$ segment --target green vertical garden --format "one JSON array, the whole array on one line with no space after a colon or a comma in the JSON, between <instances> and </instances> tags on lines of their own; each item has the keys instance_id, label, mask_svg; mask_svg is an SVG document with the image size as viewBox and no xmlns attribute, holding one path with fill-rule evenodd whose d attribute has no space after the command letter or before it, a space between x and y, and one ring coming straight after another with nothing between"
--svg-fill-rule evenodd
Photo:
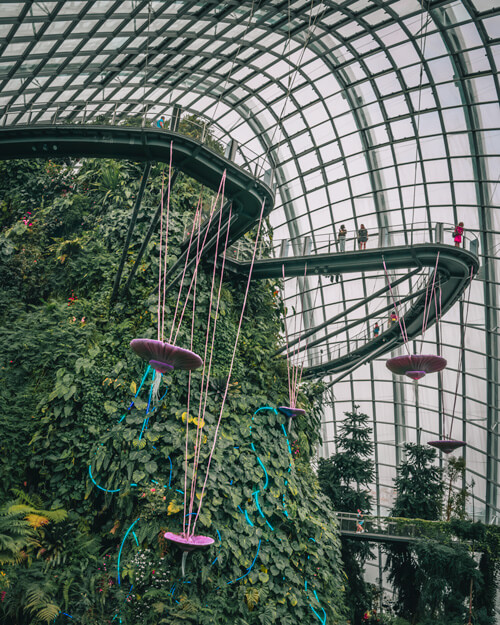
<instances>
[{"instance_id":1,"label":"green vertical garden","mask_svg":"<svg viewBox=\"0 0 500 625\"><path fill-rule=\"evenodd\" d=\"M1 403L2 449L0 465L3 504L0 524L2 564L0 613L5 622L28 623L45 622L112 623L246 624L341 623L343 606L340 543L331 505L321 493L308 461L318 441L317 389L306 385L299 399L307 414L294 422L288 437L275 406L287 403L286 363L270 356L279 344L283 307L273 282L252 282L221 429L199 522L199 531L216 539L214 547L188 557L185 579L180 574L180 553L163 539L163 532L182 530L184 474L183 455L186 418L197 423L199 394L193 373L190 410L187 415L188 372L165 375L164 400L150 416L147 430L140 436L148 399L148 380L130 408L146 366L129 348L131 338L155 337L158 270L158 236L152 240L129 293L110 305L110 296L142 169L139 164L91 159L78 162L25 161L1 163L0 303ZM206 408L201 465L207 457L227 375L246 283L241 277L226 275L222 287L213 369ZM180 175L171 202L168 263L173 263L192 220L200 186ZM195 318L188 304L177 344L188 346L193 322L194 351L203 352L211 278L211 264L199 270ZM125 279L160 200L162 166L154 163L127 258ZM167 324L177 301L175 288L166 297ZM203 192L207 212L210 194ZM120 583L117 576L120 549Z\"/></svg>"}]
</instances>

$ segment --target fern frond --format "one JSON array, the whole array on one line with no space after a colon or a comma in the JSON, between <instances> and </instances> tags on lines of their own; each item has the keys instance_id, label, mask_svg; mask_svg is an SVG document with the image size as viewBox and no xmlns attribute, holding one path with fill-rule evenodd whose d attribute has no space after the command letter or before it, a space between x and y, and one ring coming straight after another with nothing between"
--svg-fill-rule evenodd
<instances>
[{"instance_id":1,"label":"fern frond","mask_svg":"<svg viewBox=\"0 0 500 625\"><path fill-rule=\"evenodd\" d=\"M61 611L59 607L52 603L48 603L47 605L37 612L36 617L36 621L47 623L51 623L58 615Z\"/></svg>"},{"instance_id":2,"label":"fern frond","mask_svg":"<svg viewBox=\"0 0 500 625\"><path fill-rule=\"evenodd\" d=\"M49 519L47 517L32 513L27 515L26 518L31 527L37 529L49 523Z\"/></svg>"}]
</instances>

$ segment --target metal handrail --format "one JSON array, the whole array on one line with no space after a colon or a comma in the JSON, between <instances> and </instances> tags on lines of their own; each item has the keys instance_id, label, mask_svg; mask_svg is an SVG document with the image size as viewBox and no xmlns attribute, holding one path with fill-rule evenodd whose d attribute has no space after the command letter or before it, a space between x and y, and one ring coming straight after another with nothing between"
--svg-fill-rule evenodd
<instances>
[{"instance_id":1,"label":"metal handrail","mask_svg":"<svg viewBox=\"0 0 500 625\"><path fill-rule=\"evenodd\" d=\"M368 321L371 326L344 340L303 351L290 359L293 365L300 366L307 360L310 366L324 362L324 356L330 361L335 360L347 354L369 342L383 339L384 332L392 328L395 322L389 320L390 312L382 316L374 317ZM398 226L391 228L385 227L370 237L370 249L374 248L373 240L375 237L375 249L403 245L434 243L454 245L453 237L454 225L440 222L433 224L420 222L405 228ZM338 241L334 235L314 237L308 235L292 239L274 240L270 242L261 241L258 246L256 257L258 260L297 257L318 254L345 253L339 251ZM228 257L243 262L250 260L253 252L253 241L242 238L228 250ZM478 239L472 232L464 232L462 245L478 255L479 243ZM345 243L345 251L358 251L357 237L348 237ZM411 309L412 301L410 300L398 306L399 317L403 317ZM429 279L428 274L423 274L411 290L417 291L425 286ZM377 322L381 330L377 338L373 334L373 326ZM360 318L360 324L365 321Z\"/></svg>"},{"instance_id":2,"label":"metal handrail","mask_svg":"<svg viewBox=\"0 0 500 625\"><path fill-rule=\"evenodd\" d=\"M413 245L431 243L448 244L454 246L453 235L454 225L441 222L431 224L424 222L418 222L409 227L397 226L393 228L383 227L379 231L368 233L371 235L367 245L367 249L392 247L400 245ZM334 234L326 236L305 235L291 239L281 239L270 242L260 241L257 250L256 259L283 258L321 254L341 253L338 239ZM254 243L245 239L241 239L228 250L228 256L240 261L250 260ZM472 232L464 231L462 247L478 255L479 245L479 239ZM357 235L345 238L345 251L358 251ZM375 245L373 239L377 240Z\"/></svg>"},{"instance_id":3,"label":"metal handrail","mask_svg":"<svg viewBox=\"0 0 500 625\"><path fill-rule=\"evenodd\" d=\"M99 123L103 125L157 128L156 123L161 116L165 116L166 126L170 126L179 109L174 108L166 114L157 102L143 101L135 103L131 111L125 111L127 105L122 101L109 100L105 102L74 102L64 105L60 104L52 106L34 105L27 109L21 105L11 106L0 115L0 125L7 128L10 124L16 126L32 126L50 124L76 124ZM231 149L235 144L234 138L216 122L192 109L181 108L181 123L177 132L191 137L207 147L227 156L231 154ZM236 164L267 184L272 180L272 167L266 154L259 154L247 146L238 144L233 159Z\"/></svg>"},{"instance_id":4,"label":"metal handrail","mask_svg":"<svg viewBox=\"0 0 500 625\"><path fill-rule=\"evenodd\" d=\"M436 529L438 534L446 533L439 530L438 521L435 526L432 521L426 521L426 525L416 522L412 524L411 519L403 519L392 517L380 517L368 515L363 515L362 519L364 523L360 524L361 517L355 513L337 512L337 518L340 532L346 534L353 534L360 535L365 534L396 539L406 538L413 541L425 538L429 538L436 537Z\"/></svg>"}]
</instances>

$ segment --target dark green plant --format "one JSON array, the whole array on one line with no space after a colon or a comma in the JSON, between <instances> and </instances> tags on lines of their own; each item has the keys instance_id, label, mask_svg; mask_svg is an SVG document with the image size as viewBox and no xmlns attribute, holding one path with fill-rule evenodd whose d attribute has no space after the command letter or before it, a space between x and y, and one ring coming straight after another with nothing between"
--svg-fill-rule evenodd
<instances>
[{"instance_id":1,"label":"dark green plant","mask_svg":"<svg viewBox=\"0 0 500 625\"><path fill-rule=\"evenodd\" d=\"M322 490L331 500L336 510L354 513L360 510L368 515L371 507L371 498L369 488L374 476L373 445L371 440L372 430L369 425L370 417L358 411L359 406L354 406L354 410L346 413L339 427L339 433L335 440L337 452L328 459L320 459L318 475ZM356 625L361 622L364 613L371 603L369 589L363 578L366 559L371 555L368 542L354 540L343 537L341 554L345 572L347 577L346 600L352 621Z\"/></svg>"},{"instance_id":2,"label":"dark green plant","mask_svg":"<svg viewBox=\"0 0 500 625\"><path fill-rule=\"evenodd\" d=\"M414 518L433 520L439 519L441 514L443 493L442 472L440 468L434 464L436 457L436 450L428 446L409 443L405 443L404 448L405 459L398 468L395 482L396 492L396 498L392 511L392 515L397 517Z\"/></svg>"},{"instance_id":3,"label":"dark green plant","mask_svg":"<svg viewBox=\"0 0 500 625\"><path fill-rule=\"evenodd\" d=\"M439 518L442 506L443 487L441 470L433 464L436 457L436 450L428 446L408 443L404 445L405 459L398 468L395 482L396 490L396 497L392 512L392 516L435 520ZM396 593L396 613L400 616L414 621L419 618L420 597L422 592L418 558L414 550L407 543L396 543L386 547L387 557L385 568Z\"/></svg>"},{"instance_id":4,"label":"dark green plant","mask_svg":"<svg viewBox=\"0 0 500 625\"><path fill-rule=\"evenodd\" d=\"M113 306L110 296L142 170L139 164L86 159L77 168L65 163L30 169L29 185L8 202L18 204L14 217L6 211L0 238L0 278L7 288L0 290L0 400L9 409L1 415L3 452L0 456L3 502L12 486L31 494L39 492L49 509L62 507L70 511L70 517L53 529L50 524L41 527L31 557L5 571L9 583L0 613L7 621L22 625L50 618L57 606L83 624L101 625L119 615L125 623L246 623L256 625L279 622L286 625L315 618L312 609L325 610L330 621L339 620L342 607L339 540L331 507L323 496L308 462L317 442L316 388L307 386L298 398L308 413L293 423L293 436L301 450L292 463L282 428L285 418L268 409L251 418L257 407L284 404L288 397L285 363L270 356L280 343L280 313L273 296L274 282L252 282L221 429L199 524L202 531L224 539L210 553L190 555L188 566L191 584L181 584L178 552L162 539L166 529L179 530L182 519L183 457L188 374L180 370L165 378L169 390L162 405L151 414L147 434L140 439L149 383L127 413L145 365L128 347L131 338L156 336L157 235L150 243L127 298L122 292ZM221 402L221 381L226 379L244 294L245 278L227 275L223 281L211 386L205 414L207 440L200 456L203 467ZM201 187L180 176L171 201L168 266L173 263L192 220ZM201 269L197 281L197 311L193 318L190 298L177 344L190 345L192 324L195 351L203 353L210 295L211 270ZM125 266L125 279L158 204L164 165L153 166ZM137 572L133 559L148 548L153 562L141 590L133 599L126 597ZM178 584L176 591L147 584L160 562ZM121 554L122 585L117 585L118 552L128 527L140 516L135 535L125 542ZM190 412L197 417L199 373L194 373ZM168 326L176 305L177 291L168 292L165 304ZM17 163L6 165L11 180L23 180L26 170ZM121 490L113 495L98 489L89 478L89 464L99 484ZM260 505L273 530L257 511L252 493L261 485ZM29 196L33 221L25 225L24 195ZM270 480L264 493L265 475L250 444L255 444ZM228 585L248 569L259 548L253 570L242 580ZM171 487L158 497L151 480ZM253 526L248 525L242 510L251 514Z\"/></svg>"}]
</instances>

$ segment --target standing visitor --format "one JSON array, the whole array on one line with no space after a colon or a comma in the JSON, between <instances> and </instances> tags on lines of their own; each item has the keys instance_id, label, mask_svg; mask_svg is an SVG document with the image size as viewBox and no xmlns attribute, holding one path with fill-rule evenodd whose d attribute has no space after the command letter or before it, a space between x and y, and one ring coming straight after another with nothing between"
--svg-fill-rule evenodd
<instances>
[{"instance_id":1,"label":"standing visitor","mask_svg":"<svg viewBox=\"0 0 500 625\"><path fill-rule=\"evenodd\" d=\"M346 231L345 225L341 224L338 234L339 250L341 252L345 252L345 248L347 229Z\"/></svg>"},{"instance_id":2,"label":"standing visitor","mask_svg":"<svg viewBox=\"0 0 500 625\"><path fill-rule=\"evenodd\" d=\"M463 222L460 222L455 228L453 234L455 245L455 247L460 247L460 245L462 241L462 237L464 230L464 226Z\"/></svg>"},{"instance_id":3,"label":"standing visitor","mask_svg":"<svg viewBox=\"0 0 500 625\"><path fill-rule=\"evenodd\" d=\"M374 326L373 333L375 338L379 336L380 331L380 327L377 321Z\"/></svg>"},{"instance_id":4,"label":"standing visitor","mask_svg":"<svg viewBox=\"0 0 500 625\"><path fill-rule=\"evenodd\" d=\"M359 508L357 511L356 532L359 533L363 533L364 531L363 525L364 523L364 516L361 510Z\"/></svg>"},{"instance_id":5,"label":"standing visitor","mask_svg":"<svg viewBox=\"0 0 500 625\"><path fill-rule=\"evenodd\" d=\"M362 223L358 231L358 240L359 250L367 249L366 248L366 243L368 239L367 229L365 227Z\"/></svg>"},{"instance_id":6,"label":"standing visitor","mask_svg":"<svg viewBox=\"0 0 500 625\"><path fill-rule=\"evenodd\" d=\"M161 116L157 121L156 124L157 128L162 129L164 129L165 123L165 116Z\"/></svg>"}]
</instances>

